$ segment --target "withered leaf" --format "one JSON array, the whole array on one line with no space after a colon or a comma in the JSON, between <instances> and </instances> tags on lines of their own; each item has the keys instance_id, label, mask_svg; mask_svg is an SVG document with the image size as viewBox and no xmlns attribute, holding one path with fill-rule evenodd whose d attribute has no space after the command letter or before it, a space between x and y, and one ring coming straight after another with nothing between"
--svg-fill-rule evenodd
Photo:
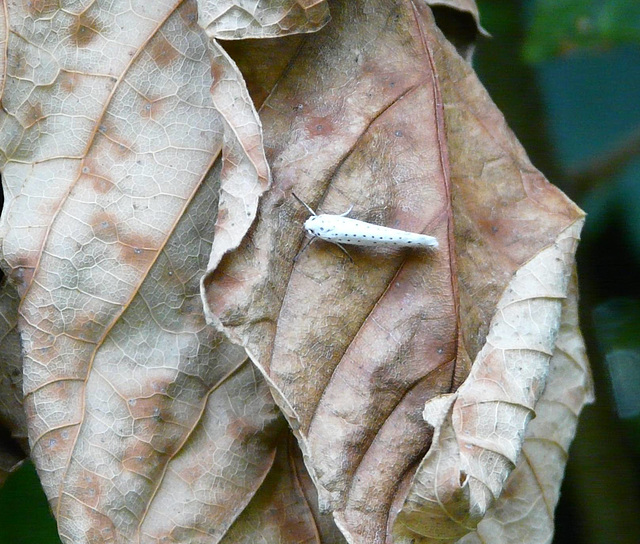
<instances>
[{"instance_id":1,"label":"withered leaf","mask_svg":"<svg viewBox=\"0 0 640 544\"><path fill-rule=\"evenodd\" d=\"M244 92L229 100L223 87L243 88L237 69L218 54L198 25L195 2L122 2L63 8L56 2L27 2L2 11L2 28L9 31L0 141L5 200L1 223L2 265L19 294L12 299L14 312L20 299L18 328L24 349L24 398L32 456L65 542L210 541L221 538L253 498L272 468L277 437L282 433L283 421L262 378L247 360L243 349L232 345L204 323L198 285L210 255L217 214L219 229L241 211L236 229L247 228L260 191L265 189L268 171L259 139L260 128ZM254 206L217 205L221 183L226 194L233 193L238 169L243 169L241 193L253 194ZM224 236L217 236L219 252L233 246ZM14 326L16 314L8 312L7 330ZM221 166L221 150L229 160Z\"/></svg>"},{"instance_id":2,"label":"withered leaf","mask_svg":"<svg viewBox=\"0 0 640 544\"><path fill-rule=\"evenodd\" d=\"M427 403L424 414L426 420L436 429L432 446L415 475L413 487L398 518L398 534L411 533L399 542L455 542L483 519L488 509L502 493L505 481L519 460L525 434L530 431L529 421L544 402L538 402L549 373L551 354L563 347L556 348L556 340L562 318L562 300L566 295L580 222L560 234L556 243L542 251L517 271L498 303L485 344L477 356L468 378L455 393L435 398ZM578 409L584 404L587 391L584 368L578 367L583 373L578 373L577 393ZM575 426L566 427L564 439L574 436ZM561 471L561 462L550 464L555 472ZM565 416L558 408L554 417Z\"/></svg>"},{"instance_id":3,"label":"withered leaf","mask_svg":"<svg viewBox=\"0 0 640 544\"><path fill-rule=\"evenodd\" d=\"M478 544L485 542L500 544L517 544L525 541L532 544L551 542L553 534L553 510L559 499L559 482L561 481L570 443L575 433L579 414L585 402L593 402L593 387L586 358L584 343L577 326L578 320L577 303L578 299L577 278L574 272L569 285L568 298L563 302L562 319L545 391L535 407L536 417L528 425L519 462L507 481L504 492L478 525L477 530L460 540L460 544Z\"/></svg>"},{"instance_id":4,"label":"withered leaf","mask_svg":"<svg viewBox=\"0 0 640 544\"><path fill-rule=\"evenodd\" d=\"M470 68L441 37L424 3L362 0L334 9L332 23L306 40L260 111L274 185L261 202L258 219L239 248L205 276L203 297L212 321L245 348L267 378L273 394L294 431L319 494L321 509L331 511L350 542L381 543L391 538L454 541L471 531L490 509L519 458L523 439L548 375L583 213L536 171ZM440 248L435 252L371 252L355 247L352 263L334 247L319 242L302 254L304 209L290 196L293 191L320 213L341 213L354 204L353 217L438 237ZM449 481L429 480L431 461L443 453L439 440L452 441L446 423L455 407L476 415L479 424L464 430L476 451L466 463L452 449ZM438 417L421 418L425 402ZM426 458L434 425L437 439ZM487 438L496 432L498 447ZM577 395L589 399L585 386ZM483 388L487 380L497 387ZM501 467L491 474L492 463Z\"/></svg>"}]
</instances>

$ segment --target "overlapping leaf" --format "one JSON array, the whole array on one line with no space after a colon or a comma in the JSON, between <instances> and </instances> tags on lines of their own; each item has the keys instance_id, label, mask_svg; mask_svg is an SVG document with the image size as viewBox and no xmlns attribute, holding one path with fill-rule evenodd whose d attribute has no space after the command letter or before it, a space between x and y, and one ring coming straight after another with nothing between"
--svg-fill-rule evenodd
<instances>
[{"instance_id":1,"label":"overlapping leaf","mask_svg":"<svg viewBox=\"0 0 640 544\"><path fill-rule=\"evenodd\" d=\"M242 349L232 346L204 323L197 285L211 250L221 180L227 194L242 168L243 191L253 195L253 207L242 207L243 221L250 222L258 193L266 187L267 170L259 143L259 122L247 115L221 119L225 106L236 108L244 96L222 103L216 86L218 110L213 106L210 44L196 23L196 4L188 2L93 4L86 8L43 2L10 7L2 23L10 32L2 117L2 166L6 202L2 217L3 262L21 297L20 328L25 354L25 398L32 454L65 542L157 540L170 536L175 541L194 542L204 534L220 539L246 506L271 469L282 420L261 378L251 368ZM233 86L235 67L218 56L213 76ZM222 207L218 229L238 214L239 206ZM228 160L223 171L212 166L221 153L224 129ZM220 235L218 248L234 245Z\"/></svg>"},{"instance_id":2,"label":"overlapping leaf","mask_svg":"<svg viewBox=\"0 0 640 544\"><path fill-rule=\"evenodd\" d=\"M518 461L525 432L535 432L536 425L529 431L528 421L540 408L549 427L566 423L566 412L559 406L549 411L547 403L536 404L546 382L559 380L548 386L552 391L565 386L567 373L572 387L571 407L575 414L593 397L574 306L560 304L567 292L576 297L575 288L567 290L581 222L580 216L558 192L551 192L511 136L500 113L486 105L489 100L469 66L456 60L449 47L435 48L437 66L451 77L442 80L449 148L453 151L451 160L456 225L460 270L460 301L468 318L462 320L465 342L477 355L471 375L455 396L434 401L428 411L448 452L435 445L422 465L405 511L399 519L416 521L410 539L422 535L418 542L453 541L474 527L502 491L504 481ZM544 501L546 535L552 533L553 512L561 479L565 458L555 457L556 462L536 467L538 479L554 483L541 491L534 485L519 485L519 500ZM490 513L498 521L483 535L494 543L522 541L524 527L532 527L531 519L496 532L501 517L517 511L517 501L510 500ZM517 254L537 237L539 241L554 233L534 226L538 212L555 223L558 235L547 247L528 258ZM575 431L575 423L546 437L566 448ZM509 177L517 167L519 182L501 186L498 193L488 181ZM495 292L497 274L512 269L514 275L507 286L498 281L499 290ZM571 331L562 335L559 348L553 351L560 324ZM568 358L562 352L569 336L576 345ZM533 542L542 537L543 531L529 535ZM548 376L553 364L564 367ZM442 511L432 500L449 504ZM520 463L536 463L536 458L520 459ZM518 269L513 268L514 260L523 263ZM503 246L500 252L493 251L497 244ZM492 255L490 259L480 257L483 253ZM447 461L438 467L438 459ZM513 501L515 510L508 509Z\"/></svg>"},{"instance_id":3,"label":"overlapping leaf","mask_svg":"<svg viewBox=\"0 0 640 544\"><path fill-rule=\"evenodd\" d=\"M363 0L342 7L326 30L308 39L261 111L275 186L261 204L258 220L237 252L228 256L205 278L205 298L214 321L246 349L265 375L300 444L324 509L331 510L351 542L383 542L393 530L397 511L409 512L412 493L420 492L421 461L428 448L431 428L422 418L424 402L456 389L467 377L473 360L481 361L490 350L489 325L500 317L499 302L516 276L528 280L522 302L531 318L499 325L501 346L517 352L512 385L499 400L506 409L491 420L480 411L481 425L469 430L477 447L473 476L485 485L469 500L456 495L460 479L443 494L436 486L429 490L440 499L418 507L420 522L428 525L434 510L448 522L432 528L434 538L456 540L474 527L493 503L518 458L527 424L542 392L561 317L560 302L565 294L582 213L534 169L468 66L441 39L421 2L389 3ZM338 214L352 204L357 218L436 236L442 248L434 253L384 254L353 250L354 264L329 246L318 244L294 260L302 244L304 212L291 196L292 189L318 211ZM493 454L481 434L498 429L505 438L504 449ZM485 400L497 401L489 390L487 398L474 393L467 410L479 410ZM483 476L492 462L503 465L495 481ZM480 391L480 377L472 374L464 388ZM500 367L490 365L487 375L501 384ZM524 265L535 260L542 269L532 272ZM410 537L430 542L418 529ZM452 458L457 475L465 467ZM452 516L449 507L461 510Z\"/></svg>"}]
</instances>

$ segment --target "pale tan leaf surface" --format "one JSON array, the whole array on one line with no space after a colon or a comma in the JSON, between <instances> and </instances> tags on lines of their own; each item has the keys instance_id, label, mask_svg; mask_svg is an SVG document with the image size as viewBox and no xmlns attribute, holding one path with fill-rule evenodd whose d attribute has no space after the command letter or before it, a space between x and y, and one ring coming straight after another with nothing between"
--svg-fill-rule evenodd
<instances>
[{"instance_id":1,"label":"pale tan leaf surface","mask_svg":"<svg viewBox=\"0 0 640 544\"><path fill-rule=\"evenodd\" d=\"M593 388L583 340L578 328L577 279L574 272L569 288L568 298L563 301L562 320L545 389L535 408L535 418L528 424L520 459L506 483L504 492L479 524L476 531L460 539L460 544L488 543L495 544L519 544L525 541L532 544L545 544L551 542L553 537L553 513L559 497L559 491L571 441L575 434L579 414L584 404L593 401Z\"/></svg>"},{"instance_id":2,"label":"pale tan leaf surface","mask_svg":"<svg viewBox=\"0 0 640 544\"><path fill-rule=\"evenodd\" d=\"M204 298L214 322L245 347L266 378L297 437L319 493L321 509L331 510L349 542L384 543L411 485L412 477L429 446L431 429L422 419L423 402L455 389L467 378L473 360L483 348L499 301L518 269L555 244L561 233L580 224L583 214L534 169L468 66L440 36L422 2L404 2L394 6L371 0L361 0L334 10L332 23L316 35L309 36L261 110L274 185L261 202L257 220L239 250L223 258L219 267L204 280ZM354 203L354 217L438 237L440 248L434 253L383 253L354 248L352 263L334 247L318 242L293 262L304 240L301 225L307 213L291 198L292 189L319 212L340 213ZM559 312L543 311L542 324L557 328ZM540 394L545 373L538 364L536 396ZM554 309L564 294L560 288L552 294ZM503 430L516 433L525 425L521 421ZM570 249L563 248L563 259L570 260ZM529 414L535 400L522 410Z\"/></svg>"},{"instance_id":3,"label":"pale tan leaf surface","mask_svg":"<svg viewBox=\"0 0 640 544\"><path fill-rule=\"evenodd\" d=\"M44 430L34 443L32 452L57 514L60 533L64 541L77 542L108 534L117 542L128 542L135 538L150 541L171 534L175 542L191 542L194 534L200 534L202 525L212 532L221 519L233 520L235 510L241 511L270 465L272 446L262 431L280 420L264 384L246 362L243 351L228 344L204 324L197 296L198 281L208 258L217 190L214 176L210 176L196 195L133 299L97 349L84 389L82 411L78 414L79 424ZM219 504L217 515L201 518L210 503ZM52 407L65 406L69 399L50 396ZM179 515L184 524L167 528L166 522ZM59 480L51 493L53 477ZM176 511L176 505L182 502L187 505ZM68 453L62 448L70 442Z\"/></svg>"},{"instance_id":4,"label":"pale tan leaf surface","mask_svg":"<svg viewBox=\"0 0 640 544\"><path fill-rule=\"evenodd\" d=\"M255 505L257 495L273 494L277 486L270 481L274 472L280 470L273 466L277 445L285 427L284 419L274 404L264 380L249 361L245 361L211 390L204 412L183 448L168 464L160 485L148 508L140 529L140 542L164 543L169 542L191 543L236 542L228 534L242 534L249 539L259 539L262 531L268 524L258 528L245 521L248 511L259 517L275 511L275 515L281 515L280 505ZM291 498L283 492L281 497L284 501Z\"/></svg>"},{"instance_id":5,"label":"pale tan leaf surface","mask_svg":"<svg viewBox=\"0 0 640 544\"><path fill-rule=\"evenodd\" d=\"M317 31L325 25L330 19L328 3L324 0L198 0L199 17L202 25L209 35L221 39L270 38L293 34Z\"/></svg>"},{"instance_id":6,"label":"pale tan leaf surface","mask_svg":"<svg viewBox=\"0 0 640 544\"><path fill-rule=\"evenodd\" d=\"M5 206L2 217L3 265L22 295L20 327L25 355L25 390L32 455L65 542L197 541L216 542L249 503L272 466L275 443L283 421L261 377L247 361L244 350L230 344L205 324L197 287L211 250L221 173L211 167L220 154L224 124L211 99L211 59L208 40L196 23L196 5L192 2L118 2L61 10L57 2L11 5L8 74L0 120ZM236 116L245 134L257 133L244 116Z\"/></svg>"},{"instance_id":7,"label":"pale tan leaf surface","mask_svg":"<svg viewBox=\"0 0 640 544\"><path fill-rule=\"evenodd\" d=\"M43 459L55 459L56 468L38 465L50 498L55 500L66 461L63 451L72 447L78 424L82 421L85 383L97 351L161 251L176 222L217 155L221 138L220 124L209 98L210 67L204 39L192 20L195 7L187 2L178 10L158 4L127 13L121 25L109 24L114 16L95 5L78 17L50 5L27 5L10 13L9 74L3 98L6 160L3 171L7 198L3 215L3 256L23 294L21 335L25 352L25 393L30 422L30 442L38 448L53 448L50 453L34 452ZM178 149L183 154L184 166L177 162Z\"/></svg>"}]
</instances>

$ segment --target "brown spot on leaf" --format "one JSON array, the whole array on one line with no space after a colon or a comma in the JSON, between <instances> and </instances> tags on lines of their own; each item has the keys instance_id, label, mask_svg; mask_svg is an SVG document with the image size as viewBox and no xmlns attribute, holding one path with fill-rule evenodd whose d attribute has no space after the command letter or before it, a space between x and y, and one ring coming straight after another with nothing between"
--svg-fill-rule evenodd
<instances>
[{"instance_id":1,"label":"brown spot on leaf","mask_svg":"<svg viewBox=\"0 0 640 544\"><path fill-rule=\"evenodd\" d=\"M150 54L156 64L161 68L168 66L180 56L180 54L164 36L158 35L152 42L150 48Z\"/></svg>"},{"instance_id":2,"label":"brown spot on leaf","mask_svg":"<svg viewBox=\"0 0 640 544\"><path fill-rule=\"evenodd\" d=\"M98 38L100 31L100 27L94 18L85 14L81 14L76 20L76 22L72 25L70 30L71 32L70 36L73 44L77 47L86 47L93 41Z\"/></svg>"},{"instance_id":3,"label":"brown spot on leaf","mask_svg":"<svg viewBox=\"0 0 640 544\"><path fill-rule=\"evenodd\" d=\"M197 8L196 2L185 2L182 6L178 11L181 18L186 22L187 26L192 26L196 25L198 17Z\"/></svg>"},{"instance_id":4,"label":"brown spot on leaf","mask_svg":"<svg viewBox=\"0 0 640 544\"><path fill-rule=\"evenodd\" d=\"M132 150L132 144L128 141L124 139L120 131L108 122L101 122L97 128L97 134L95 139L94 148L98 156L104 154L110 156L115 155L121 160L131 160L131 155L136 153Z\"/></svg>"},{"instance_id":5,"label":"brown spot on leaf","mask_svg":"<svg viewBox=\"0 0 640 544\"><path fill-rule=\"evenodd\" d=\"M305 124L306 131L310 137L317 136L327 136L331 135L334 131L334 125L332 119L329 117L310 117Z\"/></svg>"},{"instance_id":6,"label":"brown spot on leaf","mask_svg":"<svg viewBox=\"0 0 640 544\"><path fill-rule=\"evenodd\" d=\"M136 439L126 448L122 462L124 467L134 473L141 474L155 482L160 475L167 460L167 456L157 451L148 443Z\"/></svg>"},{"instance_id":7,"label":"brown spot on leaf","mask_svg":"<svg viewBox=\"0 0 640 544\"><path fill-rule=\"evenodd\" d=\"M157 252L155 249L145 248L144 244L138 244L130 245L123 242L120 246L120 251L119 255L122 262L128 263L141 270L145 270L149 266L150 266L155 259Z\"/></svg>"},{"instance_id":8,"label":"brown spot on leaf","mask_svg":"<svg viewBox=\"0 0 640 544\"><path fill-rule=\"evenodd\" d=\"M23 258L19 258L16 264L12 269L11 276L19 295L22 297L30 284L35 270L35 262L29 265L27 259Z\"/></svg>"},{"instance_id":9,"label":"brown spot on leaf","mask_svg":"<svg viewBox=\"0 0 640 544\"><path fill-rule=\"evenodd\" d=\"M156 119L163 110L161 102L150 100L148 99L143 101L143 106L141 112L141 117L145 119Z\"/></svg>"},{"instance_id":10,"label":"brown spot on leaf","mask_svg":"<svg viewBox=\"0 0 640 544\"><path fill-rule=\"evenodd\" d=\"M73 337L81 339L91 343L97 343L101 338L105 331L106 323L101 323L96 313L85 309L83 312L76 312L72 321L66 328L66 333Z\"/></svg>"},{"instance_id":11,"label":"brown spot on leaf","mask_svg":"<svg viewBox=\"0 0 640 544\"><path fill-rule=\"evenodd\" d=\"M212 91L220 81L224 78L225 74L225 68L218 62L213 62L211 66L211 74L213 82L211 87Z\"/></svg>"},{"instance_id":12,"label":"brown spot on leaf","mask_svg":"<svg viewBox=\"0 0 640 544\"><path fill-rule=\"evenodd\" d=\"M227 435L232 438L234 443L238 443L247 444L259 431L249 418L236 417L238 418L231 419L227 425L226 432Z\"/></svg>"},{"instance_id":13,"label":"brown spot on leaf","mask_svg":"<svg viewBox=\"0 0 640 544\"><path fill-rule=\"evenodd\" d=\"M125 143L121 142L114 142L114 146L113 148L118 156L122 158L128 157L136 154L130 146Z\"/></svg>"},{"instance_id":14,"label":"brown spot on leaf","mask_svg":"<svg viewBox=\"0 0 640 544\"><path fill-rule=\"evenodd\" d=\"M163 410L166 409L166 405L169 400L164 391L160 394L154 394L148 397L143 397L134 399L128 403L130 412L134 418L138 419L145 418L153 418L157 419L161 417ZM171 385L163 381L161 388L165 390ZM155 383L154 385L154 391L156 390Z\"/></svg>"},{"instance_id":15,"label":"brown spot on leaf","mask_svg":"<svg viewBox=\"0 0 640 544\"><path fill-rule=\"evenodd\" d=\"M95 237L98 239L107 243L112 243L118 241L118 235L116 223L113 217L108 213L104 211L100 211L94 215L91 226Z\"/></svg>"},{"instance_id":16,"label":"brown spot on leaf","mask_svg":"<svg viewBox=\"0 0 640 544\"><path fill-rule=\"evenodd\" d=\"M34 104L30 104L26 118L27 126L31 126L41 120L44 116L41 104L39 102Z\"/></svg>"},{"instance_id":17,"label":"brown spot on leaf","mask_svg":"<svg viewBox=\"0 0 640 544\"><path fill-rule=\"evenodd\" d=\"M100 476L85 469L82 469L77 472L72 472L72 477L67 485L67 493L81 502L95 508L99 505L104 493L104 484L110 484Z\"/></svg>"},{"instance_id":18,"label":"brown spot on leaf","mask_svg":"<svg viewBox=\"0 0 640 544\"><path fill-rule=\"evenodd\" d=\"M81 76L77 73L61 71L58 77L58 82L61 89L67 93L71 94L74 92L79 80Z\"/></svg>"},{"instance_id":19,"label":"brown spot on leaf","mask_svg":"<svg viewBox=\"0 0 640 544\"><path fill-rule=\"evenodd\" d=\"M16 77L17 78L24 78L30 73L30 65L26 59L23 51L16 48L9 48L7 53L8 57L7 66L7 70L8 74Z\"/></svg>"},{"instance_id":20,"label":"brown spot on leaf","mask_svg":"<svg viewBox=\"0 0 640 544\"><path fill-rule=\"evenodd\" d=\"M220 208L219 211L216 221L216 226L224 226L226 222L229 218L229 212L227 208L226 207L224 208Z\"/></svg>"}]
</instances>

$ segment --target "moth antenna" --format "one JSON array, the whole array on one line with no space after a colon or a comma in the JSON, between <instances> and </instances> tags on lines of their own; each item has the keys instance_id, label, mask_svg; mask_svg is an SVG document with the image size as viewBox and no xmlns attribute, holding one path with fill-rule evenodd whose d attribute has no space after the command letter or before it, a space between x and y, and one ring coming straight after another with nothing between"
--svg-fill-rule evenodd
<instances>
[{"instance_id":1,"label":"moth antenna","mask_svg":"<svg viewBox=\"0 0 640 544\"><path fill-rule=\"evenodd\" d=\"M347 211L342 214L339 215L342 217L346 217L351 212L353 208L353 204L352 204Z\"/></svg>"},{"instance_id":2,"label":"moth antenna","mask_svg":"<svg viewBox=\"0 0 640 544\"><path fill-rule=\"evenodd\" d=\"M317 215L314 210L310 208L307 204L294 193L293 192L291 193L310 213L314 216L316 216Z\"/></svg>"}]
</instances>

